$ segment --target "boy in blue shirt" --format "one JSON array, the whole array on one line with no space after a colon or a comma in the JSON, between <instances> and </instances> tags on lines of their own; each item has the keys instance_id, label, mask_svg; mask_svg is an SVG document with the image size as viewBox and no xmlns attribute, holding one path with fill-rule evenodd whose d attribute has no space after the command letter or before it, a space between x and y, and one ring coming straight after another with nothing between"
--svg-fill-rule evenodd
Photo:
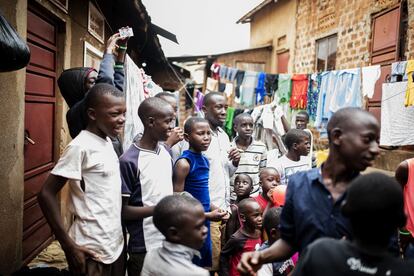
<instances>
[{"instance_id":1,"label":"boy in blue shirt","mask_svg":"<svg viewBox=\"0 0 414 276\"><path fill-rule=\"evenodd\" d=\"M207 219L205 224L208 229L207 237L201 249L201 260L195 260L196 264L203 267L212 267L212 253L210 231L210 224L209 220L220 220L226 215L226 211L217 209L211 211L208 181L209 179L209 161L201 152L207 150L211 141L211 133L209 124L204 118L192 117L187 120L184 127L184 136L189 145L189 150L184 151L177 161L174 168L174 192L181 192L185 191L189 193L195 198L200 201L203 206Z\"/></svg>"}]
</instances>

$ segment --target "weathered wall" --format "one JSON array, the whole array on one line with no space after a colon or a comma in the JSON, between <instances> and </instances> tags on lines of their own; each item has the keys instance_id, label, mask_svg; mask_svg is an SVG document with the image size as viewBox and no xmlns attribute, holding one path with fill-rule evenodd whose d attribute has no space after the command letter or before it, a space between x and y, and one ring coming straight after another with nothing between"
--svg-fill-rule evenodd
<instances>
[{"instance_id":1,"label":"weathered wall","mask_svg":"<svg viewBox=\"0 0 414 276\"><path fill-rule=\"evenodd\" d=\"M0 216L1 220L0 227L0 234L2 238L0 245L0 274L5 275L9 274L20 266L21 262L22 225L23 213L23 153L24 113L25 68L17 71L5 73L0 73L0 101L1 105L0 112L0 150L1 154L0 163ZM14 1L0 0L0 9L5 17L16 29L23 39L26 37L26 26L27 16L26 12L27 0L20 0Z\"/></svg>"},{"instance_id":2,"label":"weathered wall","mask_svg":"<svg viewBox=\"0 0 414 276\"><path fill-rule=\"evenodd\" d=\"M292 72L294 61L296 22L295 16L296 12L296 0L280 0L282 1L273 2L265 7L254 15L251 22L250 43L251 48L269 44L273 45L273 49L270 58L270 69L266 72L273 73L277 73L277 53L285 50L289 50L291 59L290 57L288 68L288 72Z\"/></svg>"},{"instance_id":3,"label":"weathered wall","mask_svg":"<svg viewBox=\"0 0 414 276\"><path fill-rule=\"evenodd\" d=\"M297 17L295 62L294 69L295 72L307 73L315 71L316 49L316 40L323 38L332 34L337 34L338 38L337 43L337 50L336 69L341 69L369 65L372 30L372 15L393 6L399 2L398 0L349 0L345 1L339 0L298 0ZM408 0L409 14L409 28L408 33L409 41L409 45L406 57L414 57L414 0Z\"/></svg>"},{"instance_id":4,"label":"weathered wall","mask_svg":"<svg viewBox=\"0 0 414 276\"><path fill-rule=\"evenodd\" d=\"M259 48L261 49L247 50L241 51L225 54L218 56L216 62L227 65L227 66L236 67L236 62L257 63L265 63L265 72L270 72L271 68L271 50L268 48Z\"/></svg>"}]
</instances>

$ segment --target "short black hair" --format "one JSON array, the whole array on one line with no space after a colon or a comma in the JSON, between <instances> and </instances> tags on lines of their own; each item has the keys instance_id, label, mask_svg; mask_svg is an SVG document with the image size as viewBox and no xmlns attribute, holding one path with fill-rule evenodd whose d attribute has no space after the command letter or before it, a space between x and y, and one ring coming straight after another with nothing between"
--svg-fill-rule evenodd
<instances>
[{"instance_id":1,"label":"short black hair","mask_svg":"<svg viewBox=\"0 0 414 276\"><path fill-rule=\"evenodd\" d=\"M405 225L406 219L404 212L404 206L402 189L398 183L394 178L378 172L374 172L360 176L354 179L347 190L346 197L342 207L342 213L350 219L355 237L371 240L375 243L375 240L388 240L389 236L397 227L401 227Z\"/></svg>"},{"instance_id":2,"label":"short black hair","mask_svg":"<svg viewBox=\"0 0 414 276\"><path fill-rule=\"evenodd\" d=\"M153 222L157 229L167 238L168 229L173 226L174 227L181 228L186 227L184 220L185 215L189 210L193 210L196 205L202 208L201 203L196 199L190 196L183 194L185 195L172 195L164 197L159 203L155 206L153 216Z\"/></svg>"},{"instance_id":3,"label":"short black hair","mask_svg":"<svg viewBox=\"0 0 414 276\"><path fill-rule=\"evenodd\" d=\"M310 137L308 133L306 131L298 129L292 129L288 131L284 139L284 142L288 150L290 150L296 142L297 144L300 143L304 138L308 138Z\"/></svg>"},{"instance_id":4,"label":"short black hair","mask_svg":"<svg viewBox=\"0 0 414 276\"><path fill-rule=\"evenodd\" d=\"M302 110L298 112L296 116L298 115L302 115L306 117L307 121L309 121L309 115L307 111L303 110Z\"/></svg>"},{"instance_id":5,"label":"short black hair","mask_svg":"<svg viewBox=\"0 0 414 276\"><path fill-rule=\"evenodd\" d=\"M236 175L234 179L234 181L237 177L241 176L245 176L249 179L251 187L252 185L253 187L253 180L252 179L248 174L244 173L240 173Z\"/></svg>"},{"instance_id":6,"label":"short black hair","mask_svg":"<svg viewBox=\"0 0 414 276\"><path fill-rule=\"evenodd\" d=\"M211 92L207 93L204 97L203 102L203 106L208 107L211 102L213 97L216 96L224 97L223 93L217 92Z\"/></svg>"},{"instance_id":7,"label":"short black hair","mask_svg":"<svg viewBox=\"0 0 414 276\"><path fill-rule=\"evenodd\" d=\"M238 207L240 214L246 215L245 214L247 210L247 206L251 203L257 203L257 201L255 199L251 198L246 198L242 200L238 203Z\"/></svg>"},{"instance_id":8,"label":"short black hair","mask_svg":"<svg viewBox=\"0 0 414 276\"><path fill-rule=\"evenodd\" d=\"M142 122L145 124L146 119L150 117L157 117L157 114L158 116L160 110L162 110L166 108L170 108L172 109L171 105L166 101L165 100L158 97L151 97L146 99L140 104L140 105L138 109L138 115Z\"/></svg>"},{"instance_id":9,"label":"short black hair","mask_svg":"<svg viewBox=\"0 0 414 276\"><path fill-rule=\"evenodd\" d=\"M280 217L282 210L282 208L280 207L273 207L269 209L268 209L265 214L263 220L263 227L266 232L267 235L270 236L270 233L273 228L279 229L280 221Z\"/></svg>"},{"instance_id":10,"label":"short black hair","mask_svg":"<svg viewBox=\"0 0 414 276\"><path fill-rule=\"evenodd\" d=\"M99 103L100 99L102 99L102 96L107 95L111 95L115 97L125 97L124 93L119 90L115 87L109 84L104 83L100 83L95 85L90 89L86 95L85 100L85 108L87 109L96 107Z\"/></svg>"},{"instance_id":11,"label":"short black hair","mask_svg":"<svg viewBox=\"0 0 414 276\"><path fill-rule=\"evenodd\" d=\"M372 114L367 111L360 108L354 107L346 107L339 110L333 114L327 125L328 139L330 143L332 139L332 132L335 128L339 128L345 131L352 129L354 123L362 118L360 116L367 116L372 118L376 120Z\"/></svg>"},{"instance_id":12,"label":"short black hair","mask_svg":"<svg viewBox=\"0 0 414 276\"><path fill-rule=\"evenodd\" d=\"M202 122L208 124L208 121L206 119L199 117L190 117L185 121L184 128L184 132L187 134L191 134L194 124Z\"/></svg>"},{"instance_id":13,"label":"short black hair","mask_svg":"<svg viewBox=\"0 0 414 276\"><path fill-rule=\"evenodd\" d=\"M238 125L240 120L243 118L249 118L253 119L253 116L252 118L251 114L245 112L245 113L238 114L234 119L233 121L233 125L236 126Z\"/></svg>"},{"instance_id":14,"label":"short black hair","mask_svg":"<svg viewBox=\"0 0 414 276\"><path fill-rule=\"evenodd\" d=\"M268 170L272 170L279 174L279 173L276 168L272 167L265 167L261 169L260 168L259 175L259 179L261 178L264 172Z\"/></svg>"},{"instance_id":15,"label":"short black hair","mask_svg":"<svg viewBox=\"0 0 414 276\"><path fill-rule=\"evenodd\" d=\"M164 91L162 92L161 92L155 95L155 97L163 99L165 97L170 97L176 100L176 99L175 95L170 92Z\"/></svg>"}]
</instances>

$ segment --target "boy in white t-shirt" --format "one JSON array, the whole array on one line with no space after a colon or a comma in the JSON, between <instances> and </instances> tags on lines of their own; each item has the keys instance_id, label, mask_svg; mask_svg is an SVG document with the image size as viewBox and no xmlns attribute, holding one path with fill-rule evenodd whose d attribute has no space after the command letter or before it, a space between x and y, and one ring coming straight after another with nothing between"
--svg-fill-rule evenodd
<instances>
[{"instance_id":1,"label":"boy in white t-shirt","mask_svg":"<svg viewBox=\"0 0 414 276\"><path fill-rule=\"evenodd\" d=\"M281 184L288 185L288 177L293 174L300 171L305 171L311 169L308 158L307 157L309 153L310 149L310 138L308 133L302 130L296 129L292 129L287 132L285 139L285 144L288 150L286 154L279 158L275 160L268 159L267 167L273 167L279 172L281 179Z\"/></svg>"},{"instance_id":2,"label":"boy in white t-shirt","mask_svg":"<svg viewBox=\"0 0 414 276\"><path fill-rule=\"evenodd\" d=\"M65 253L70 272L74 275L122 275L124 271L124 257L122 253L124 243L121 222L121 180L118 159L109 137L115 137L120 134L124 126L126 109L125 105L124 94L109 84L96 84L86 95L85 104L88 121L86 130L81 131L79 135L69 143L61 157L49 176L38 196L40 206L51 228ZM67 234L61 218L59 205L56 196L68 180L69 187L70 208L75 218Z\"/></svg>"}]
</instances>

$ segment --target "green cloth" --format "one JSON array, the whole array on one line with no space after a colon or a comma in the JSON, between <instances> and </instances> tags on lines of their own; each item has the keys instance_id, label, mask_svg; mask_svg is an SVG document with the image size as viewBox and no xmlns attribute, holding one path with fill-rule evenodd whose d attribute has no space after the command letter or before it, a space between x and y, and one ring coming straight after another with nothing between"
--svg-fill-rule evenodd
<instances>
[{"instance_id":1,"label":"green cloth","mask_svg":"<svg viewBox=\"0 0 414 276\"><path fill-rule=\"evenodd\" d=\"M279 74L278 83L278 90L277 88L276 94L279 100L279 103L283 103L288 102L290 101L291 93L292 88L291 75L287 74Z\"/></svg>"},{"instance_id":2,"label":"green cloth","mask_svg":"<svg viewBox=\"0 0 414 276\"><path fill-rule=\"evenodd\" d=\"M227 133L230 138L231 139L233 135L233 122L235 110L236 109L232 107L228 107L224 127L225 132Z\"/></svg>"}]
</instances>

